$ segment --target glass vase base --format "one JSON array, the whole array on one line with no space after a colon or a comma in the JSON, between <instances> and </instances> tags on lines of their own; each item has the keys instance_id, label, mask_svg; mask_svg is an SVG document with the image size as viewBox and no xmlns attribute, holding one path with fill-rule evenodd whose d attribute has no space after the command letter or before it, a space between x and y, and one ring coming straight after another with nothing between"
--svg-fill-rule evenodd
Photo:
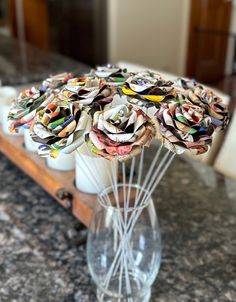
<instances>
[{"instance_id":1,"label":"glass vase base","mask_svg":"<svg viewBox=\"0 0 236 302\"><path fill-rule=\"evenodd\" d=\"M123 291L127 292L127 278L123 275L121 279L119 275L117 275L112 278L109 284L109 290L107 291L102 291L101 289L97 288L96 295L97 293L97 300L100 302L148 302L150 301L151 293L151 288L147 288L144 290L141 285L139 280L133 276L129 276L129 286L131 289L131 294L124 294Z\"/></svg>"}]
</instances>

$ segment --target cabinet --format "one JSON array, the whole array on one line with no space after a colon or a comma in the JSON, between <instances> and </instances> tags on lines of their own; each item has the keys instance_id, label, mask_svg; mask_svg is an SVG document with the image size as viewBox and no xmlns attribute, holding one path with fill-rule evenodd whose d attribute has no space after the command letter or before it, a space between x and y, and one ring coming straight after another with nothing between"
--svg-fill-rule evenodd
<instances>
[{"instance_id":1,"label":"cabinet","mask_svg":"<svg viewBox=\"0 0 236 302\"><path fill-rule=\"evenodd\" d=\"M57 52L91 65L102 64L107 61L107 23L106 21L107 17L106 0L78 0L74 1L54 0L22 0L24 16L24 26L26 41L42 49ZM17 37L17 17L15 4L15 0L10 0L9 4L10 14L10 22L13 34Z\"/></svg>"}]
</instances>

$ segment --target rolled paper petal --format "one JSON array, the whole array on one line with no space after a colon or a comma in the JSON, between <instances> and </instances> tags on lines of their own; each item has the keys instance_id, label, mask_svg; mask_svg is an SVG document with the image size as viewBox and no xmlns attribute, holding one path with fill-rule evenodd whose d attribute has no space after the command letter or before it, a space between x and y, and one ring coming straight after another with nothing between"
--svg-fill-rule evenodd
<instances>
[{"instance_id":1,"label":"rolled paper petal","mask_svg":"<svg viewBox=\"0 0 236 302\"><path fill-rule=\"evenodd\" d=\"M113 107L105 107L104 111L97 111L93 117L93 127L91 132L84 137L91 151L97 155L101 156L110 160L114 158L114 157L120 160L124 160L139 153L143 146L148 146L155 135L155 123L140 110L135 109L131 104L123 104Z\"/></svg>"},{"instance_id":2,"label":"rolled paper petal","mask_svg":"<svg viewBox=\"0 0 236 302\"><path fill-rule=\"evenodd\" d=\"M112 101L114 94L114 90L109 87L105 85L101 85L97 86L87 87L89 86L83 87L78 91L78 99L81 104L86 105L91 105L94 103L104 104L108 103Z\"/></svg>"},{"instance_id":3,"label":"rolled paper petal","mask_svg":"<svg viewBox=\"0 0 236 302\"><path fill-rule=\"evenodd\" d=\"M57 153L61 152L66 153L70 153L80 146L83 142L85 133L90 131L91 127L91 118L86 111L81 105L77 103L73 103L69 101L62 101L55 100L37 113L32 126L31 131L32 139L37 142L41 143L44 147L39 148L38 151L41 156L54 156L55 152L54 151L55 149ZM56 111L57 115L54 115Z\"/></svg>"},{"instance_id":4,"label":"rolled paper petal","mask_svg":"<svg viewBox=\"0 0 236 302\"><path fill-rule=\"evenodd\" d=\"M123 88L122 86L122 92L127 95L131 96L135 96L137 93L138 92L134 91L133 90L128 88L124 86Z\"/></svg>"},{"instance_id":5,"label":"rolled paper petal","mask_svg":"<svg viewBox=\"0 0 236 302\"><path fill-rule=\"evenodd\" d=\"M84 76L85 77L81 77L73 78L69 79L68 81L61 91L60 90L59 96L62 100L66 100L74 101L78 100L78 93L81 88L83 88L88 80L88 78Z\"/></svg>"},{"instance_id":6,"label":"rolled paper petal","mask_svg":"<svg viewBox=\"0 0 236 302\"><path fill-rule=\"evenodd\" d=\"M43 81L41 86L40 89L40 90L44 89L43 90L47 89L52 90L57 88L60 87L65 84L72 78L73 78L73 74L71 73L64 72L64 73L57 74L55 75L51 75L50 77Z\"/></svg>"},{"instance_id":7,"label":"rolled paper petal","mask_svg":"<svg viewBox=\"0 0 236 302\"><path fill-rule=\"evenodd\" d=\"M114 65L108 64L104 66L98 66L97 69L92 71L91 74L100 79L107 85L112 86L118 86L123 85L126 80L130 75L127 71L126 69L122 69Z\"/></svg>"},{"instance_id":8,"label":"rolled paper petal","mask_svg":"<svg viewBox=\"0 0 236 302\"><path fill-rule=\"evenodd\" d=\"M134 107L140 110L146 115L150 117L154 117L158 109L157 108L153 103L146 100L142 100L135 98L130 98L129 101Z\"/></svg>"}]
</instances>

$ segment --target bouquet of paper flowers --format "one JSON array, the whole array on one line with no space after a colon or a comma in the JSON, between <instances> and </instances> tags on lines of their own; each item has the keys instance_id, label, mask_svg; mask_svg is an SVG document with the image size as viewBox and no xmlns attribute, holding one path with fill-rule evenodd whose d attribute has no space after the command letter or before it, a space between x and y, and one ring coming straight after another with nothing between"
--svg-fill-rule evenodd
<instances>
[{"instance_id":1,"label":"bouquet of paper flowers","mask_svg":"<svg viewBox=\"0 0 236 302\"><path fill-rule=\"evenodd\" d=\"M53 76L43 81L42 85L22 91L12 106L9 113L9 127L11 131L16 132L22 127L29 127L32 139L39 144L38 151L41 156L57 156L59 152L70 153L83 144L87 144L92 153L110 160L115 158L122 161L140 153L142 148L149 145L154 140L160 140L165 147L178 154L188 150L194 154L201 154L207 151L211 145L213 132L226 127L228 120L228 112L221 100L212 90L206 88L194 81L185 79L178 79L174 82L163 79L159 74L150 71L135 73L131 73L111 65L100 67L81 77L75 77L71 74L66 73Z\"/></svg>"},{"instance_id":2,"label":"bouquet of paper flowers","mask_svg":"<svg viewBox=\"0 0 236 302\"><path fill-rule=\"evenodd\" d=\"M213 133L218 130L226 127L229 119L228 110L219 97L211 90L192 80L181 78L171 81L165 79L157 73L150 71L132 73L112 65L108 65L92 70L87 74L77 77L69 73L65 73L50 77L39 86L22 91L11 107L9 114L9 127L11 131L16 132L21 128L28 127L33 141L38 142L38 153L42 156L57 157L59 153L69 154L83 146L96 158L102 158L112 163L110 172L107 166L96 168L96 164L90 169L94 179L94 185L99 187L99 176L103 172L108 174L110 181L110 189L100 192L98 200L104 205L108 205L111 213L111 206L116 208L118 214L111 219L102 219L97 225L104 225L102 232L106 229L108 222L114 221L115 235L111 237L117 239L113 256L106 259L113 259L110 266L106 263L107 272L103 273L105 263L98 271L95 280L99 288L104 291L101 296L114 290L114 280L118 280L116 289L118 297L130 297L136 293L136 288L131 286L141 260L134 259L132 233L144 208L151 199L151 195L158 184L175 155L188 151L196 155L206 153L211 146ZM105 243L101 243L101 250L99 250L99 230L95 227L94 234L90 236L88 246L92 245L89 258L92 275L96 275L91 267L95 267L96 259L100 259ZM153 154L148 172L143 176L144 150L154 141L158 141L157 150ZM153 253L150 259L150 269L158 272L160 256ZM134 178L135 164L135 159L139 155L137 172ZM120 177L118 181L117 162L121 162ZM116 301L147 301L127 298ZM127 176L125 163L129 163L129 172ZM152 272L151 277L148 286L154 281ZM103 241L110 236L102 235ZM161 156L162 150L166 150L165 155ZM118 193L123 187L123 194ZM153 238L158 239L154 232ZM144 254L142 249L139 256ZM135 234L139 232L137 227ZM108 254L112 251L108 248Z\"/></svg>"}]
</instances>

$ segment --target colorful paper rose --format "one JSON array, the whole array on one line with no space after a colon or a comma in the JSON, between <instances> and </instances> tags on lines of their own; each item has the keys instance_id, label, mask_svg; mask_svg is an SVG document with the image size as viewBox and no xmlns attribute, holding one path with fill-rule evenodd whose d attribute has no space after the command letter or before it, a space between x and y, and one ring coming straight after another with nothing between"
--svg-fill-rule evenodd
<instances>
[{"instance_id":1,"label":"colorful paper rose","mask_svg":"<svg viewBox=\"0 0 236 302\"><path fill-rule=\"evenodd\" d=\"M179 92L185 95L192 103L205 109L207 115L209 115L214 129L224 129L228 123L229 119L228 109L226 105L222 101L214 92L214 91L200 84L193 80L179 78L175 84L175 89Z\"/></svg>"},{"instance_id":2,"label":"colorful paper rose","mask_svg":"<svg viewBox=\"0 0 236 302\"><path fill-rule=\"evenodd\" d=\"M98 68L97 69L92 71L92 74L96 77L103 80L105 83L106 84L110 86L119 86L123 85L126 80L129 76L130 75L127 71L126 69L122 69L116 66L111 64L106 64L108 65L96 67Z\"/></svg>"},{"instance_id":3,"label":"colorful paper rose","mask_svg":"<svg viewBox=\"0 0 236 302\"><path fill-rule=\"evenodd\" d=\"M152 118L155 114L158 107L161 106L160 102L170 99L176 96L175 90L173 86L171 81L167 81L163 79L160 75L154 72L146 71L145 72L141 72L134 74L127 79L122 89L122 93L127 96L130 103L136 106L142 110L146 114Z\"/></svg>"},{"instance_id":4,"label":"colorful paper rose","mask_svg":"<svg viewBox=\"0 0 236 302\"><path fill-rule=\"evenodd\" d=\"M99 79L90 75L87 75L82 77L70 79L60 92L59 95L62 100L79 101L82 105L91 107L96 103L103 105L110 103L112 101L114 93L114 88L109 87L103 82Z\"/></svg>"},{"instance_id":5,"label":"colorful paper rose","mask_svg":"<svg viewBox=\"0 0 236 302\"><path fill-rule=\"evenodd\" d=\"M8 117L9 123L9 128L11 132L18 132L20 127L24 126L25 128L29 128L30 124L32 121L37 111L46 106L51 102L55 95L59 92L58 88L65 84L72 75L67 73L63 73L58 75L52 76L44 81L39 87L32 87L21 92L18 97L13 103L10 109Z\"/></svg>"},{"instance_id":6,"label":"colorful paper rose","mask_svg":"<svg viewBox=\"0 0 236 302\"><path fill-rule=\"evenodd\" d=\"M130 104L124 104L113 107L109 107L102 111L97 111L94 115L92 129L89 134L86 134L85 138L88 145L92 152L110 160L115 158L123 160L138 154L143 146L148 146L155 134L155 126L151 119L144 115L141 110L137 110Z\"/></svg>"},{"instance_id":7,"label":"colorful paper rose","mask_svg":"<svg viewBox=\"0 0 236 302\"><path fill-rule=\"evenodd\" d=\"M81 88L85 86L86 82L88 82L88 78L84 76L82 77L78 77L69 79L65 85L61 88L58 94L59 98L62 100L66 101L70 101L75 102L73 101L78 101L78 93Z\"/></svg>"},{"instance_id":8,"label":"colorful paper rose","mask_svg":"<svg viewBox=\"0 0 236 302\"><path fill-rule=\"evenodd\" d=\"M87 112L82 107L80 104L67 101L62 101L57 99L38 112L31 127L31 135L33 140L41 144L38 149L38 153L43 156L49 156L56 157L59 152L70 153L79 147L84 141L83 136L85 132L90 130L91 124L91 119Z\"/></svg>"},{"instance_id":9,"label":"colorful paper rose","mask_svg":"<svg viewBox=\"0 0 236 302\"><path fill-rule=\"evenodd\" d=\"M140 72L131 76L126 80L125 84L122 88L122 92L130 97L153 102L160 102L164 100L169 97L175 96L175 92L171 81L167 81L162 78L159 74L152 72L146 71L148 72Z\"/></svg>"},{"instance_id":10,"label":"colorful paper rose","mask_svg":"<svg viewBox=\"0 0 236 302\"><path fill-rule=\"evenodd\" d=\"M35 116L36 112L40 107L44 107L52 101L54 94L47 91L42 93L38 88L32 86L32 88L22 91L17 99L12 105L9 112L8 116L8 120L9 130L12 132L18 132L21 127L29 128L30 124Z\"/></svg>"},{"instance_id":11,"label":"colorful paper rose","mask_svg":"<svg viewBox=\"0 0 236 302\"><path fill-rule=\"evenodd\" d=\"M159 125L159 129L157 137L164 143L164 145L172 151L178 154L183 152L187 149L194 154L201 154L206 152L211 144L212 140L212 136L214 129L211 118L205 108L194 103L189 100L183 95L179 94L178 97L167 102L163 102L156 115Z\"/></svg>"}]
</instances>

